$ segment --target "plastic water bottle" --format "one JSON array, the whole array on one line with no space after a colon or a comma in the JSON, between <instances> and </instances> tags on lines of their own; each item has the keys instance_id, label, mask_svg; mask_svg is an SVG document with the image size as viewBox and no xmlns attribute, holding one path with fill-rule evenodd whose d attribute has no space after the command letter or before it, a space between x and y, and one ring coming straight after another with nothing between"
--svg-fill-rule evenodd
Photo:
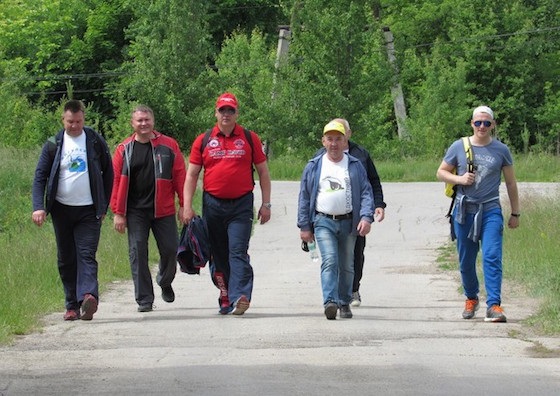
<instances>
[{"instance_id":1,"label":"plastic water bottle","mask_svg":"<svg viewBox=\"0 0 560 396\"><path fill-rule=\"evenodd\" d=\"M308 247L311 259L313 262L317 262L319 261L319 257L318 252L315 241L313 241L308 243Z\"/></svg>"}]
</instances>

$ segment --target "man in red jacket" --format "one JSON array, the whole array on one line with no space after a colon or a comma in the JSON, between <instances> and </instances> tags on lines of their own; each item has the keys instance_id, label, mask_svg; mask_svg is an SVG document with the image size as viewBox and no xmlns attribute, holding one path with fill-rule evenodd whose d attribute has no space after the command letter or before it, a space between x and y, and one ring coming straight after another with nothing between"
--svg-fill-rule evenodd
<instances>
[{"instance_id":1,"label":"man in red jacket","mask_svg":"<svg viewBox=\"0 0 560 396\"><path fill-rule=\"evenodd\" d=\"M162 300L171 303L176 298L171 285L176 273L176 256L178 244L177 223L175 219L176 212L175 193L179 200L179 216L182 216L183 198L183 188L186 172L185 161L176 140L154 130L154 115L152 109L142 104L133 110L131 122L134 133L118 145L113 157L114 181L111 203L111 208L114 214L114 226L116 231L123 234L128 227L129 258L139 312L148 312L153 309L154 295L152 279L148 259L148 238L151 229L156 240L160 256L158 271L156 279L162 290Z\"/></svg>"}]
</instances>

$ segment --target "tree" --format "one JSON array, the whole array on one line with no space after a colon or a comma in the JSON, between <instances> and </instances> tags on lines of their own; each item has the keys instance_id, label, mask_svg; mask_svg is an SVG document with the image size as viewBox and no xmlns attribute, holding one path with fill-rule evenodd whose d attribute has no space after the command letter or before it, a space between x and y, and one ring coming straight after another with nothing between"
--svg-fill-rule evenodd
<instances>
[{"instance_id":1,"label":"tree","mask_svg":"<svg viewBox=\"0 0 560 396\"><path fill-rule=\"evenodd\" d=\"M136 0L134 21L128 30L128 37L131 43L127 51L127 60L119 70L123 73L123 78L113 87L112 94L113 102L118 109L120 122L113 126L111 136L118 140L130 132L129 126L124 124L123 120L130 117L131 103L145 103L154 109L157 128L175 137L185 147L189 145L198 130L198 124L193 131L190 117L208 97L205 79L206 62L211 56L209 37L204 17L206 13L207 3L201 0L194 0L187 2L179 0Z\"/></svg>"}]
</instances>

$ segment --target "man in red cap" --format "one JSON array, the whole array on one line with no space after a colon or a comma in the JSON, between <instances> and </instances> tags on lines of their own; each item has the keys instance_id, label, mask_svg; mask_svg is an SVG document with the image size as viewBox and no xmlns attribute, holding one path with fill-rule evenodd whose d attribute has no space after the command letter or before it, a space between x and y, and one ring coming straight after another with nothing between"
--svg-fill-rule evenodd
<instances>
[{"instance_id":1,"label":"man in red cap","mask_svg":"<svg viewBox=\"0 0 560 396\"><path fill-rule=\"evenodd\" d=\"M234 94L226 92L217 99L215 110L217 122L211 130L198 136L195 140L191 150L184 188L184 206L183 217L186 224L196 215L192 206L192 202L201 168L205 168L203 180L203 216L207 224L212 254L210 265L213 282L220 291L219 304L221 314L242 315L249 308L253 286L253 270L251 266L248 251L254 215L253 207L254 203L253 191L254 187L253 164L258 173L262 199L262 203L258 211L258 218L261 224L268 222L271 215L271 185L266 156L263 151L261 141L257 134L244 128L236 122L238 115L238 103Z\"/></svg>"}]
</instances>

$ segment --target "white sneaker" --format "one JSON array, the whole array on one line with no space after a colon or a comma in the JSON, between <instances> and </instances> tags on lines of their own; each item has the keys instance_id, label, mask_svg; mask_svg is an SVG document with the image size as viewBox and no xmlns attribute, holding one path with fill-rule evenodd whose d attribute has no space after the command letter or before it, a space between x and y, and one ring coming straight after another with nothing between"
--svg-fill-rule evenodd
<instances>
[{"instance_id":1,"label":"white sneaker","mask_svg":"<svg viewBox=\"0 0 560 396\"><path fill-rule=\"evenodd\" d=\"M361 304L361 297L358 291L352 293L352 300L350 304L351 306L355 307L359 307Z\"/></svg>"}]
</instances>

